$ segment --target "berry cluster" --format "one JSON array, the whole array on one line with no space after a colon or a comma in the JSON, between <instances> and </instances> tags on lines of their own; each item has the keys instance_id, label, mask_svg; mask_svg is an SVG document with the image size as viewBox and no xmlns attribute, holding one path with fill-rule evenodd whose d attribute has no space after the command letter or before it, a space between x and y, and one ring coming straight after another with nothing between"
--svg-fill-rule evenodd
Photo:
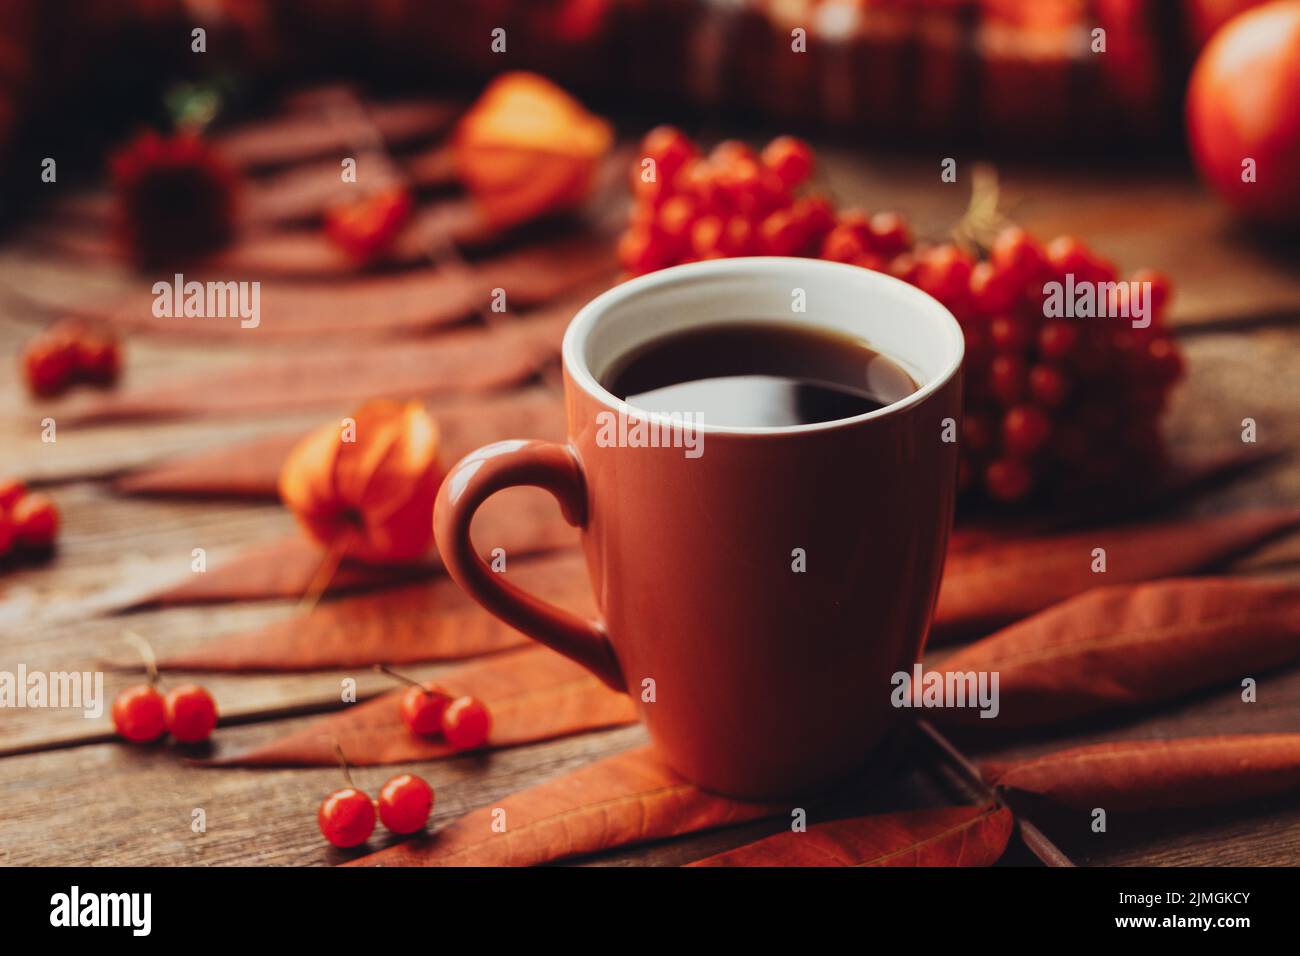
<instances>
[{"instance_id":1,"label":"berry cluster","mask_svg":"<svg viewBox=\"0 0 1300 956\"><path fill-rule=\"evenodd\" d=\"M100 386L111 385L119 376L121 365L120 345L113 337L94 330L79 321L69 320L57 324L39 335L28 344L22 356L23 373L29 390L36 397L51 397L61 394L74 384L82 383Z\"/></svg>"},{"instance_id":2,"label":"berry cluster","mask_svg":"<svg viewBox=\"0 0 1300 956\"><path fill-rule=\"evenodd\" d=\"M436 736L441 734L450 746L458 750L470 750L483 746L489 736L491 721L490 713L483 702L471 696L454 697L435 684L419 684L384 667L385 672L410 685L400 702L400 713L403 722L413 734L420 736Z\"/></svg>"},{"instance_id":3,"label":"berry cluster","mask_svg":"<svg viewBox=\"0 0 1300 956\"><path fill-rule=\"evenodd\" d=\"M420 777L406 773L391 778L382 786L378 801L373 801L366 793L355 786L344 760L343 769L348 786L330 793L319 806L317 820L322 834L332 845L342 848L352 848L366 841L374 830L377 806L379 820L393 833L403 835L415 833L426 825L434 803L435 796L432 787Z\"/></svg>"},{"instance_id":4,"label":"berry cluster","mask_svg":"<svg viewBox=\"0 0 1300 956\"><path fill-rule=\"evenodd\" d=\"M679 130L660 126L646 135L631 175L635 204L618 248L621 263L635 275L683 262L748 255L808 256L842 262L887 273L923 289L947 306L962 324L967 346L960 480L966 494L1005 503L1112 492L1133 467L1152 470L1164 465L1158 422L1171 386L1183 375L1182 355L1164 329L1163 314L1171 292L1167 278L1146 269L1127 277L1149 293L1150 325L1138 329L1128 318L1047 318L1045 286L1051 281L1087 283L1106 293L1110 316L1118 313L1133 286L1120 282L1114 265L1068 235L1044 245L1018 226L998 231L980 257L953 243L915 242L907 221L898 213L837 210L821 195L797 191L814 169L813 152L805 142L786 135L773 140L758 154L743 143L724 141L706 156Z\"/></svg>"},{"instance_id":5,"label":"berry cluster","mask_svg":"<svg viewBox=\"0 0 1300 956\"><path fill-rule=\"evenodd\" d=\"M43 494L29 492L21 480L10 478L0 478L0 561L13 554L46 555L53 547L59 524L59 513L53 501Z\"/></svg>"},{"instance_id":6,"label":"berry cluster","mask_svg":"<svg viewBox=\"0 0 1300 956\"><path fill-rule=\"evenodd\" d=\"M671 127L657 127L643 139L641 157L632 170L632 186L635 199L630 225L619 241L619 259L631 273L642 274L681 262L748 255L819 255L822 239L836 223L831 202L818 195L795 196L795 190L808 179L813 167L813 153L805 142L790 136L774 139L760 154L739 141L723 141L706 157L686 135Z\"/></svg>"}]
</instances>

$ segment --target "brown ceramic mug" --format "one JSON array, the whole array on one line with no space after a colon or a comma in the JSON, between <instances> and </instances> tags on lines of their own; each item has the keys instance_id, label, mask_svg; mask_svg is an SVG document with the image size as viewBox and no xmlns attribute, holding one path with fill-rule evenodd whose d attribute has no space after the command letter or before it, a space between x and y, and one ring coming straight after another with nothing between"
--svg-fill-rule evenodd
<instances>
[{"instance_id":1,"label":"brown ceramic mug","mask_svg":"<svg viewBox=\"0 0 1300 956\"><path fill-rule=\"evenodd\" d=\"M910 668L921 653L937 595L954 505L963 341L957 321L937 300L887 275L836 263L793 258L741 258L689 264L628 281L594 299L573 318L562 344L568 442L504 441L479 449L454 466L442 485L435 511L436 541L451 577L495 616L587 667L610 686L631 693L661 755L676 771L710 790L748 798L783 796L818 788L858 769L892 724L891 675ZM629 407L599 383L614 361L652 340L690 327L729 321L803 322L856 336L909 371L920 388L895 404L851 418L789 427L736 427L698 423L677 447L629 447L610 441L610 415L653 421L661 417ZM566 519L579 528L601 619L587 621L532 597L490 569L469 542L472 516L491 494L517 484L542 487L556 497ZM802 292L806 313L792 316L792 302Z\"/></svg>"}]
</instances>

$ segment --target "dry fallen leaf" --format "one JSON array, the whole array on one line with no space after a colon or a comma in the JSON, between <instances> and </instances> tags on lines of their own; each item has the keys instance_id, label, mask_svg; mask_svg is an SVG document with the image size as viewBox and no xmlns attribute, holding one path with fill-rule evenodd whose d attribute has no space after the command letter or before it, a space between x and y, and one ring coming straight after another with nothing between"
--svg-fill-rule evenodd
<instances>
[{"instance_id":1,"label":"dry fallen leaf","mask_svg":"<svg viewBox=\"0 0 1300 956\"><path fill-rule=\"evenodd\" d=\"M1231 578L1199 578L1095 589L1019 622L944 659L937 671L949 674L999 673L999 712L994 719L982 719L974 708L939 708L929 718L940 727L973 726L989 731L1048 724L1092 712L1169 699L1195 689L1240 679L1300 658L1300 588L1285 583Z\"/></svg>"},{"instance_id":2,"label":"dry fallen leaf","mask_svg":"<svg viewBox=\"0 0 1300 956\"><path fill-rule=\"evenodd\" d=\"M302 433L278 433L197 452L178 455L128 473L116 481L113 489L119 493L278 498L279 473L293 446L301 439ZM565 432L563 397L557 390L536 387L445 402L430 410L438 425L445 462L452 463L485 444L510 438L524 437L561 442Z\"/></svg>"},{"instance_id":3,"label":"dry fallen leaf","mask_svg":"<svg viewBox=\"0 0 1300 956\"><path fill-rule=\"evenodd\" d=\"M981 635L1097 586L1130 583L1196 572L1256 546L1276 534L1300 524L1300 508L1248 510L1221 516L1108 527L1026 540L990 543L948 556L931 636L935 642ZM1093 572L1099 549L1104 550L1105 573Z\"/></svg>"},{"instance_id":4,"label":"dry fallen leaf","mask_svg":"<svg viewBox=\"0 0 1300 956\"><path fill-rule=\"evenodd\" d=\"M321 569L324 553L304 535L296 535L250 546L234 558L212 566L203 574L186 574L180 583L171 584L151 593L132 597L129 607L300 598ZM472 536L485 560L490 560L493 549L501 548L510 559L572 547L578 542L577 532L566 523L548 493L532 488L511 488L495 496L476 518ZM425 561L395 565L380 565L344 560L329 580L324 593L375 589L428 578L442 572L436 549L430 550Z\"/></svg>"},{"instance_id":5,"label":"dry fallen leaf","mask_svg":"<svg viewBox=\"0 0 1300 956\"><path fill-rule=\"evenodd\" d=\"M528 639L479 606L448 579L442 578L320 604L310 612L256 628L211 638L193 648L160 657L159 666L168 670L251 672L260 671L304 671L456 659L492 653L528 643ZM594 614L584 561L578 552L564 552L554 556L511 562L502 576L525 590L580 614Z\"/></svg>"},{"instance_id":6,"label":"dry fallen leaf","mask_svg":"<svg viewBox=\"0 0 1300 956\"><path fill-rule=\"evenodd\" d=\"M988 781L1004 789L1037 794L1074 809L1087 811L1099 807L1108 811L1133 812L1169 810L1235 803L1300 788L1300 734L1260 734L1178 739L1111 742L1065 750L1014 763L986 763L981 770Z\"/></svg>"},{"instance_id":7,"label":"dry fallen leaf","mask_svg":"<svg viewBox=\"0 0 1300 956\"><path fill-rule=\"evenodd\" d=\"M468 814L428 838L400 843L347 864L365 866L529 866L789 813L788 805L750 803L706 793L663 766L647 746L608 758L517 793ZM496 810L504 811L508 826L500 833L493 825Z\"/></svg>"},{"instance_id":8,"label":"dry fallen leaf","mask_svg":"<svg viewBox=\"0 0 1300 956\"><path fill-rule=\"evenodd\" d=\"M458 666L439 675L436 681L455 696L471 695L485 702L491 714L491 729L487 746L490 750L635 722L637 710L628 696L611 690L580 666L544 648L534 647L500 654ZM350 763L361 766L411 762L452 756L458 753L440 737L415 736L402 722L398 707L406 691L404 687L319 720L306 727L247 751L215 759L211 764L225 766L328 766L337 762L336 741Z\"/></svg>"},{"instance_id":9,"label":"dry fallen leaf","mask_svg":"<svg viewBox=\"0 0 1300 956\"><path fill-rule=\"evenodd\" d=\"M976 867L993 865L1005 851L1015 821L1007 808L990 805L981 807L958 807L902 812L845 819L811 825L806 832L789 831L695 862L688 866L731 867L797 866L802 867L857 866L889 867L918 866Z\"/></svg>"}]
</instances>

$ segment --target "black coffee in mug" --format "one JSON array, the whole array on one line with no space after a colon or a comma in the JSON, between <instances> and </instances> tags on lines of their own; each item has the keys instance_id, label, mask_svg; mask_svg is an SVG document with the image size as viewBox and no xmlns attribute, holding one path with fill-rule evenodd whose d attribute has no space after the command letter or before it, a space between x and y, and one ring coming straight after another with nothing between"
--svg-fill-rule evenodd
<instances>
[{"instance_id":1,"label":"black coffee in mug","mask_svg":"<svg viewBox=\"0 0 1300 956\"><path fill-rule=\"evenodd\" d=\"M652 412L697 414L704 423L726 427L793 426L845 419L888 406L917 391L918 385L897 363L849 335L795 324L744 321L701 326L658 338L620 358L605 375L601 385L633 407Z\"/></svg>"}]
</instances>

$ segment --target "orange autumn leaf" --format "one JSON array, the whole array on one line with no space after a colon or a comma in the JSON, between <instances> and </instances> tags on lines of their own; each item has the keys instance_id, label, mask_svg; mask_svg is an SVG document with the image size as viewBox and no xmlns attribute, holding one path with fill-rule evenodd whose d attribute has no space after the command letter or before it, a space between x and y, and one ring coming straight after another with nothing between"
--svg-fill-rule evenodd
<instances>
[{"instance_id":1,"label":"orange autumn leaf","mask_svg":"<svg viewBox=\"0 0 1300 956\"><path fill-rule=\"evenodd\" d=\"M519 792L466 815L426 839L402 842L344 865L367 866L530 866L789 813L787 805L752 803L707 793L680 777L658 760L650 747L643 747L592 763L577 770ZM509 825L503 831L493 826L496 810L504 810Z\"/></svg>"},{"instance_id":2,"label":"orange autumn leaf","mask_svg":"<svg viewBox=\"0 0 1300 956\"><path fill-rule=\"evenodd\" d=\"M528 639L474 602L451 579L439 578L321 604L310 611L252 629L218 636L189 649L161 655L158 666L171 670L239 672L262 671L299 671L457 659L492 653L528 643ZM502 576L523 589L582 614L595 614L583 558L576 551L539 559L512 561Z\"/></svg>"},{"instance_id":3,"label":"orange autumn leaf","mask_svg":"<svg viewBox=\"0 0 1300 956\"><path fill-rule=\"evenodd\" d=\"M453 155L459 175L489 219L499 225L515 224L575 207L587 197L594 183L599 162L613 141L609 124L585 110L580 103L546 78L528 72L510 72L493 81L461 121L453 138Z\"/></svg>"},{"instance_id":4,"label":"orange autumn leaf","mask_svg":"<svg viewBox=\"0 0 1300 956\"><path fill-rule=\"evenodd\" d=\"M1100 807L1110 811L1137 812L1194 808L1238 802L1300 788L1300 734L1259 734L1177 739L1112 742L1069 749L1010 764L986 764L981 771L990 782L1006 790L1033 793L1080 811Z\"/></svg>"},{"instance_id":5,"label":"orange autumn leaf","mask_svg":"<svg viewBox=\"0 0 1300 956\"><path fill-rule=\"evenodd\" d=\"M845 819L812 825L806 832L787 831L687 865L694 867L750 867L783 866L814 867L847 866L893 867L930 866L969 867L991 866L1004 854L1013 826L1013 816L1007 808L989 805L980 807L958 807L901 812Z\"/></svg>"},{"instance_id":6,"label":"orange autumn leaf","mask_svg":"<svg viewBox=\"0 0 1300 956\"><path fill-rule=\"evenodd\" d=\"M611 690L580 666L544 648L530 647L467 663L441 673L436 680L454 696L469 695L484 701L491 715L491 731L486 747L495 749L635 722L637 713L629 696ZM341 747L351 764L365 766L435 759L458 754L443 738L414 735L400 719L399 705L407 689L403 687L364 703L357 704L248 751L219 758L211 763L224 766L327 766L337 762L335 742Z\"/></svg>"},{"instance_id":7,"label":"orange autumn leaf","mask_svg":"<svg viewBox=\"0 0 1300 956\"><path fill-rule=\"evenodd\" d=\"M291 509L309 535L326 548L352 558L375 563L416 561L427 553L432 540L432 508L442 474L438 462L438 432L435 423L419 403L377 400L366 403L342 423L327 423L309 434L293 449L281 472L279 487L282 500Z\"/></svg>"},{"instance_id":8,"label":"orange autumn leaf","mask_svg":"<svg viewBox=\"0 0 1300 956\"><path fill-rule=\"evenodd\" d=\"M1284 583L1231 578L1172 579L1138 586L1119 586L1093 590L1010 626L945 659L937 669L948 674L999 673L999 711L995 719L983 719L975 708L940 708L930 718L941 727L970 726L986 731L1043 725L1097 711L1170 699L1187 692L1264 671L1300 657L1300 588Z\"/></svg>"},{"instance_id":9,"label":"orange autumn leaf","mask_svg":"<svg viewBox=\"0 0 1300 956\"><path fill-rule=\"evenodd\" d=\"M1271 537L1300 524L1300 508L1256 509L1216 516L1109 527L979 546L948 555L935 614L931 640L939 642L984 634L1102 584L1132 583L1196 572L1257 546ZM1093 571L1104 551L1105 574Z\"/></svg>"}]
</instances>

